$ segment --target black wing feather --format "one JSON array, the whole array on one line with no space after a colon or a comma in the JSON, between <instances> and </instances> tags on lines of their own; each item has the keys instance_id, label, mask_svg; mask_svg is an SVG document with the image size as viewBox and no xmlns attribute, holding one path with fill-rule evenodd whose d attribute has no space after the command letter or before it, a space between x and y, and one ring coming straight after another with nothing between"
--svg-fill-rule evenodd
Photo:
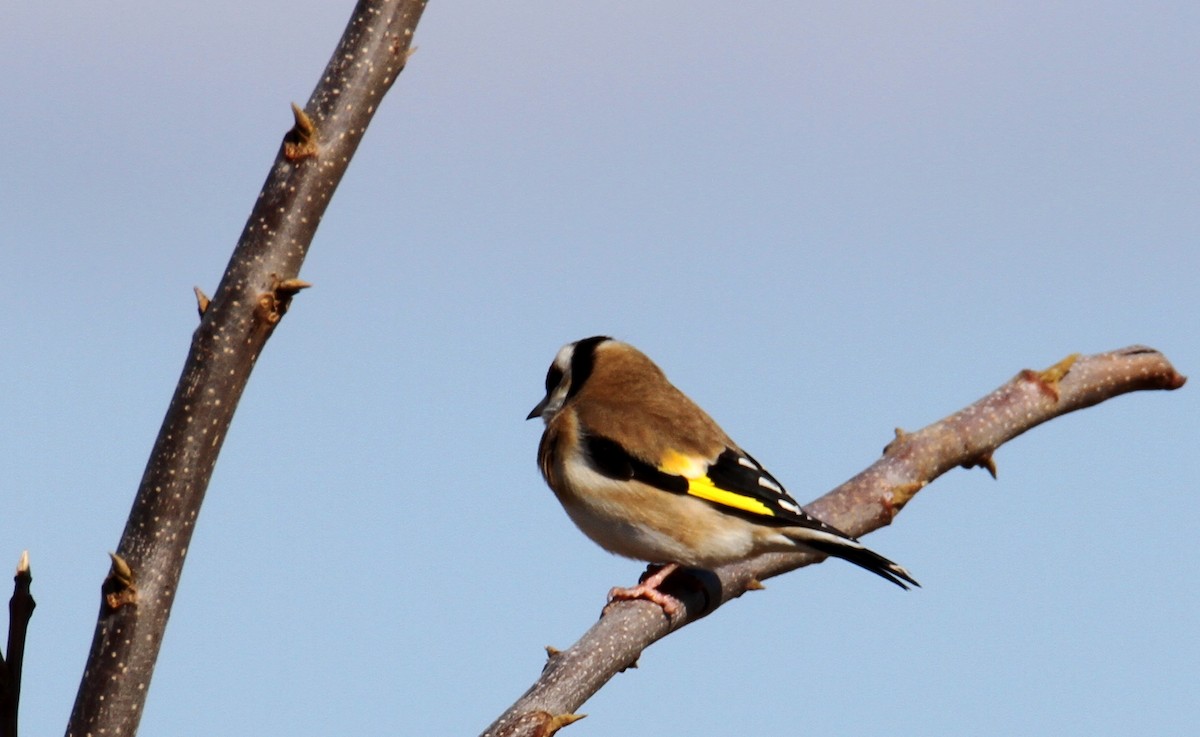
<instances>
[{"instance_id":1,"label":"black wing feather","mask_svg":"<svg viewBox=\"0 0 1200 737\"><path fill-rule=\"evenodd\" d=\"M854 538L810 515L790 496L778 481L749 455L728 447L708 468L707 476L715 487L755 500L766 506L770 514L751 512L715 502L710 503L727 513L749 518L757 523L813 530L813 533L791 536L798 542L820 553L844 559L882 577L903 588L907 588L906 583L920 586L902 567L863 546ZM688 494L690 481L682 476L665 472L631 454L617 442L602 436L587 434L583 441L592 466L597 472L617 480L636 480L671 493Z\"/></svg>"},{"instance_id":2,"label":"black wing feather","mask_svg":"<svg viewBox=\"0 0 1200 737\"><path fill-rule=\"evenodd\" d=\"M664 472L652 465L632 455L617 442L601 436L588 434L584 436L583 442L592 466L595 470L604 475L617 480L626 480L635 479L654 487L674 493L686 494L688 490L688 480L681 476Z\"/></svg>"}]
</instances>

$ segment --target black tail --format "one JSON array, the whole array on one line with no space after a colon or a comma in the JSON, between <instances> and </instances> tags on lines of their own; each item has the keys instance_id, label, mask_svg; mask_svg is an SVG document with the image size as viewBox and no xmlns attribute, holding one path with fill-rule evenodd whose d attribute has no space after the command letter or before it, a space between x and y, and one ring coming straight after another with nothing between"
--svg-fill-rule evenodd
<instances>
[{"instance_id":1,"label":"black tail","mask_svg":"<svg viewBox=\"0 0 1200 737\"><path fill-rule=\"evenodd\" d=\"M797 537L796 541L822 554L840 558L863 568L884 578L906 590L910 587L907 583L920 588L920 584L903 567L870 550L851 538L839 538L833 535L824 536L806 535L802 537Z\"/></svg>"}]
</instances>

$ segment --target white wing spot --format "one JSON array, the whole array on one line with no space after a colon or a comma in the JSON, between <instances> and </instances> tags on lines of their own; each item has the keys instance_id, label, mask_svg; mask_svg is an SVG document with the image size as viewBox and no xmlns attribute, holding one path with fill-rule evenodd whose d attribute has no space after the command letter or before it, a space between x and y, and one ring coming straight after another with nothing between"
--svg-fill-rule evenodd
<instances>
[{"instance_id":1,"label":"white wing spot","mask_svg":"<svg viewBox=\"0 0 1200 737\"><path fill-rule=\"evenodd\" d=\"M792 502L786 499L778 499L776 501L779 506L795 514L804 514L799 505Z\"/></svg>"},{"instance_id":2,"label":"white wing spot","mask_svg":"<svg viewBox=\"0 0 1200 737\"><path fill-rule=\"evenodd\" d=\"M760 476L758 479L758 484L763 487L780 494L784 493L782 487L765 476Z\"/></svg>"},{"instance_id":3,"label":"white wing spot","mask_svg":"<svg viewBox=\"0 0 1200 737\"><path fill-rule=\"evenodd\" d=\"M738 463L744 467L749 468L753 470L759 470L759 467L752 461L744 456L738 456Z\"/></svg>"}]
</instances>

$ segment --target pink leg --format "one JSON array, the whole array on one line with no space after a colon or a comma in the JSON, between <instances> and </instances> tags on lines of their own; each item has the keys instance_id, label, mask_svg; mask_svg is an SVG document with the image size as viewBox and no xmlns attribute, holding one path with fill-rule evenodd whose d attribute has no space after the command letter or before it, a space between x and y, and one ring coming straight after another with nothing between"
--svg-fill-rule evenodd
<instances>
[{"instance_id":1,"label":"pink leg","mask_svg":"<svg viewBox=\"0 0 1200 737\"><path fill-rule=\"evenodd\" d=\"M664 566L636 586L629 588L613 588L609 594L609 601L645 599L659 605L667 616L672 616L680 610L681 604L678 599L658 590L658 586L672 573L679 568L678 564L672 563Z\"/></svg>"}]
</instances>

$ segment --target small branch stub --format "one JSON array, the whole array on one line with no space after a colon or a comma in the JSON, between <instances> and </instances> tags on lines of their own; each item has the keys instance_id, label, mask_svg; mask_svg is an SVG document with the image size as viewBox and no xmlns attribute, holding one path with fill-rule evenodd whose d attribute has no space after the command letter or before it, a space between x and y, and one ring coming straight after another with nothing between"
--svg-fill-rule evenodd
<instances>
[{"instance_id":1,"label":"small branch stub","mask_svg":"<svg viewBox=\"0 0 1200 737\"><path fill-rule=\"evenodd\" d=\"M7 644L4 657L0 657L0 734L4 737L14 737L18 734L17 728L24 655L28 629L36 604L30 592L32 578L30 568L28 551L23 551L14 576L14 590L9 602L9 626Z\"/></svg>"},{"instance_id":2,"label":"small branch stub","mask_svg":"<svg viewBox=\"0 0 1200 737\"><path fill-rule=\"evenodd\" d=\"M110 612L117 610L124 606L137 604L138 594L133 571L125 560L120 556L114 553L109 553L112 562L109 573L102 584L105 605Z\"/></svg>"},{"instance_id":3,"label":"small branch stub","mask_svg":"<svg viewBox=\"0 0 1200 737\"><path fill-rule=\"evenodd\" d=\"M318 148L316 140L316 127L310 117L296 104L292 102L291 107L295 120L293 128L285 135L283 147L284 156L290 161L294 161L317 156Z\"/></svg>"},{"instance_id":4,"label":"small branch stub","mask_svg":"<svg viewBox=\"0 0 1200 737\"><path fill-rule=\"evenodd\" d=\"M196 298L198 311L201 318L205 315L211 302L210 298L198 287L194 287L194 293Z\"/></svg>"},{"instance_id":5,"label":"small branch stub","mask_svg":"<svg viewBox=\"0 0 1200 737\"><path fill-rule=\"evenodd\" d=\"M998 470L992 452L989 451L968 462L963 464L963 468L969 469L978 467L986 469L993 479L997 479Z\"/></svg>"},{"instance_id":6,"label":"small branch stub","mask_svg":"<svg viewBox=\"0 0 1200 737\"><path fill-rule=\"evenodd\" d=\"M535 737L551 737L564 727L584 718L587 715L570 713L555 715L545 711L535 711L521 716L505 729L497 734L500 736L531 733Z\"/></svg>"},{"instance_id":7,"label":"small branch stub","mask_svg":"<svg viewBox=\"0 0 1200 737\"><path fill-rule=\"evenodd\" d=\"M259 308L265 320L272 325L278 323L287 311L294 296L303 289L310 288L312 284L296 278L284 279L275 278L270 292L263 293L259 298Z\"/></svg>"},{"instance_id":8,"label":"small branch stub","mask_svg":"<svg viewBox=\"0 0 1200 737\"><path fill-rule=\"evenodd\" d=\"M552 717L543 725L535 733L537 737L550 737L566 726L585 718L585 714L568 713L557 715Z\"/></svg>"},{"instance_id":9,"label":"small branch stub","mask_svg":"<svg viewBox=\"0 0 1200 737\"><path fill-rule=\"evenodd\" d=\"M1028 369L1022 371L1020 375L1022 379L1035 382L1043 393L1056 402L1060 399L1059 382L1069 373L1072 366L1081 356L1075 352L1044 371L1038 372Z\"/></svg>"},{"instance_id":10,"label":"small branch stub","mask_svg":"<svg viewBox=\"0 0 1200 737\"><path fill-rule=\"evenodd\" d=\"M894 438L883 449L882 454L885 456L889 455L896 451L904 442L908 434L903 428L895 427L894 430Z\"/></svg>"}]
</instances>

